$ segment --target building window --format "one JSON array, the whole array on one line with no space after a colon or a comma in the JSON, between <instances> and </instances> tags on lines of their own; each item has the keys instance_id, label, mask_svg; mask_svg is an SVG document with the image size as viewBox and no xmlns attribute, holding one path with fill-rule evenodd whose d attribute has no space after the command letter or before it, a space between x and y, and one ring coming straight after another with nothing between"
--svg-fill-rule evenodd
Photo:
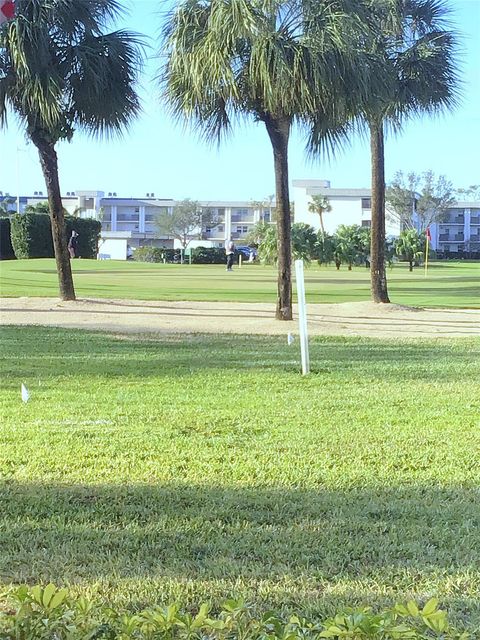
<instances>
[{"instance_id":1,"label":"building window","mask_svg":"<svg viewBox=\"0 0 480 640\"><path fill-rule=\"evenodd\" d=\"M134 209L135 213L139 213L139 207L137 207Z\"/></svg>"},{"instance_id":2,"label":"building window","mask_svg":"<svg viewBox=\"0 0 480 640\"><path fill-rule=\"evenodd\" d=\"M223 225L219 225L218 227L218 231L221 232L225 231L224 230L224 226Z\"/></svg>"},{"instance_id":3,"label":"building window","mask_svg":"<svg viewBox=\"0 0 480 640\"><path fill-rule=\"evenodd\" d=\"M370 228L371 226L371 220L362 220L361 225L363 227Z\"/></svg>"},{"instance_id":4,"label":"building window","mask_svg":"<svg viewBox=\"0 0 480 640\"><path fill-rule=\"evenodd\" d=\"M264 212L263 215L263 221L267 223L269 223L271 219L271 215L270 212Z\"/></svg>"},{"instance_id":5,"label":"building window","mask_svg":"<svg viewBox=\"0 0 480 640\"><path fill-rule=\"evenodd\" d=\"M362 209L371 209L371 198L361 198L361 205Z\"/></svg>"},{"instance_id":6,"label":"building window","mask_svg":"<svg viewBox=\"0 0 480 640\"><path fill-rule=\"evenodd\" d=\"M212 230L211 227L206 227L206 232L207 234L211 233Z\"/></svg>"},{"instance_id":7,"label":"building window","mask_svg":"<svg viewBox=\"0 0 480 640\"><path fill-rule=\"evenodd\" d=\"M242 233L242 228L241 226L237 226L236 231L238 233Z\"/></svg>"}]
</instances>

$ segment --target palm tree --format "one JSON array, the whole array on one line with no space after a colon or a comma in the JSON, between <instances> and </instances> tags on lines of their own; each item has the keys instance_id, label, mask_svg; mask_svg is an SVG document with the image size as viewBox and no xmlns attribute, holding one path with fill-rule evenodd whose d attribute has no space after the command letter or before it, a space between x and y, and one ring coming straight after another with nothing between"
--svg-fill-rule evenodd
<instances>
[{"instance_id":1,"label":"palm tree","mask_svg":"<svg viewBox=\"0 0 480 640\"><path fill-rule=\"evenodd\" d=\"M444 0L371 0L372 15L378 26L373 43L372 53L383 61L389 79L382 92L373 95L365 116L370 133L372 171L371 234L371 287L373 302L389 303L385 264L385 169L384 136L385 124L399 127L404 119L425 112L430 113L452 107L456 102L457 77L455 69L455 38L446 21L448 11Z\"/></svg>"},{"instance_id":2,"label":"palm tree","mask_svg":"<svg viewBox=\"0 0 480 640\"><path fill-rule=\"evenodd\" d=\"M319 215L320 226L322 234L325 235L325 231L323 219L323 214L326 212L331 212L332 208L329 201L328 197L319 195L315 195L311 197L311 201L308 206L309 212L314 213Z\"/></svg>"},{"instance_id":3,"label":"palm tree","mask_svg":"<svg viewBox=\"0 0 480 640\"><path fill-rule=\"evenodd\" d=\"M105 32L106 26L122 12L121 5L115 0L16 0L16 18L0 30L0 123L4 124L8 104L26 127L27 134L37 148L47 188L52 234L60 288L60 295L63 300L75 300L75 294L68 251L59 179L56 143L60 140L70 140L77 128L95 134L120 133L139 111L139 102L134 87L141 58L140 40L128 31Z\"/></svg>"},{"instance_id":4,"label":"palm tree","mask_svg":"<svg viewBox=\"0 0 480 640\"><path fill-rule=\"evenodd\" d=\"M425 236L414 229L409 229L401 232L399 237L395 242L395 250L396 254L402 257L409 262L409 271L412 272L415 261L423 256L425 245Z\"/></svg>"},{"instance_id":5,"label":"palm tree","mask_svg":"<svg viewBox=\"0 0 480 640\"><path fill-rule=\"evenodd\" d=\"M361 244L361 238L359 232L360 227L357 225L339 225L339 226L336 232L336 253L340 260L348 264L348 270L352 270L352 267L360 256L361 254L360 248ZM338 264L337 269L340 268Z\"/></svg>"},{"instance_id":6,"label":"palm tree","mask_svg":"<svg viewBox=\"0 0 480 640\"><path fill-rule=\"evenodd\" d=\"M165 94L173 114L196 125L207 140L219 140L230 129L234 118L252 117L266 127L273 148L276 194L276 214L278 253L278 288L276 318L282 320L292 320L291 245L291 224L288 170L288 145L292 127L296 124L303 128L311 150L329 146L339 140L346 131L343 125L371 91L371 78L379 83L383 82L359 52L359 43L367 38L366 27L359 14L364 7L364 0L256 0L182 0L169 19L164 33L166 60L162 73Z\"/></svg>"}]
</instances>

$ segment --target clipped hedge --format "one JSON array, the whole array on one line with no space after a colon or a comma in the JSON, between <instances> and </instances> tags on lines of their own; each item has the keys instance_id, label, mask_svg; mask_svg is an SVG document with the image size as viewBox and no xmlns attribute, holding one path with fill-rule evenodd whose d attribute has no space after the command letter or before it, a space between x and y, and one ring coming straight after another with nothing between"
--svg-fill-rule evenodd
<instances>
[{"instance_id":1,"label":"clipped hedge","mask_svg":"<svg viewBox=\"0 0 480 640\"><path fill-rule=\"evenodd\" d=\"M34 213L14 214L11 219L11 241L15 255L18 259L54 257L54 251L51 230L50 219L48 215ZM97 254L98 241L101 229L101 222L93 219L85 219L65 216L66 237L69 238L73 229L79 234L78 241L78 253L81 258L90 258L95 259Z\"/></svg>"},{"instance_id":2,"label":"clipped hedge","mask_svg":"<svg viewBox=\"0 0 480 640\"><path fill-rule=\"evenodd\" d=\"M164 608L154 607L133 613L109 608L82 597L72 598L66 589L57 589L52 583L43 588L23 586L0 597L0 639L5 640L91 640L95 639L150 640L305 640L335 639L370 640L469 640L468 632L460 633L451 628L445 612L439 609L437 600L431 599L421 609L413 601L376 614L369 608L346 612L324 620L310 620L294 615L286 619L270 611L259 617L242 601L226 601L219 612L214 614L208 604L201 605L196 613L183 612L176 603Z\"/></svg>"},{"instance_id":3,"label":"clipped hedge","mask_svg":"<svg viewBox=\"0 0 480 640\"><path fill-rule=\"evenodd\" d=\"M203 247L196 247L191 250L192 263L197 264L224 264L226 259L225 250L222 248L217 248L213 247L209 248Z\"/></svg>"},{"instance_id":4,"label":"clipped hedge","mask_svg":"<svg viewBox=\"0 0 480 640\"><path fill-rule=\"evenodd\" d=\"M10 233L11 225L9 217L0 217L0 260L7 260L15 258L15 254L12 246Z\"/></svg>"},{"instance_id":5,"label":"clipped hedge","mask_svg":"<svg viewBox=\"0 0 480 640\"><path fill-rule=\"evenodd\" d=\"M14 214L11 218L11 242L17 259L38 258L44 258L53 257L54 254L50 220L49 216L44 214L28 213L23 214Z\"/></svg>"},{"instance_id":6,"label":"clipped hedge","mask_svg":"<svg viewBox=\"0 0 480 640\"><path fill-rule=\"evenodd\" d=\"M74 230L79 234L78 241L78 253L79 257L89 259L96 259L98 251L98 244L102 225L98 220L87 218L77 218L70 216L66 216L65 221L67 238L71 237L71 231Z\"/></svg>"},{"instance_id":7,"label":"clipped hedge","mask_svg":"<svg viewBox=\"0 0 480 640\"><path fill-rule=\"evenodd\" d=\"M181 251L178 249L163 248L155 247L140 247L134 251L133 258L135 261L144 262L163 263L164 261L169 263L176 262L180 263L181 259ZM188 262L188 256L184 260Z\"/></svg>"}]
</instances>

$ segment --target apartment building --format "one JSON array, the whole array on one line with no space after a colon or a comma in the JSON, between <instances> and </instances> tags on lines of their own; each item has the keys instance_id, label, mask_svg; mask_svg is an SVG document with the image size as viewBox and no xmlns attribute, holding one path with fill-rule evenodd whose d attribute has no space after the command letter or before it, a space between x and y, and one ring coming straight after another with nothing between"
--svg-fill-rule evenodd
<instances>
[{"instance_id":1,"label":"apartment building","mask_svg":"<svg viewBox=\"0 0 480 640\"><path fill-rule=\"evenodd\" d=\"M441 223L432 224L430 228L432 239L432 248L436 250L438 255L442 257L447 257L456 256L464 254L471 255L480 254L480 202L458 201L454 208L450 209Z\"/></svg>"},{"instance_id":2,"label":"apartment building","mask_svg":"<svg viewBox=\"0 0 480 640\"><path fill-rule=\"evenodd\" d=\"M318 231L320 227L319 215L309 211L309 206L312 201L312 196L320 195L328 198L332 211L323 213L323 222L325 230L328 234L333 234L340 224L347 225L357 225L367 227L371 227L371 189L332 188L329 180L293 180L293 197L295 209L295 222L302 222L311 225ZM400 231L399 224L392 222L387 217L386 226L386 236L398 236Z\"/></svg>"},{"instance_id":3,"label":"apartment building","mask_svg":"<svg viewBox=\"0 0 480 640\"><path fill-rule=\"evenodd\" d=\"M160 213L172 211L177 202L172 199L160 199L150 192L143 197L120 197L116 194L99 191L66 192L62 199L65 209L71 214L83 217L93 217L102 221L100 253L111 258L126 259L128 250L146 246L166 248L180 248L180 242L158 232L155 222ZM340 224L350 225L355 224L367 227L371 226L371 189L333 188L328 180L294 180L292 192L294 204L294 221L309 224L318 230L320 226L319 215L308 211L313 195L320 195L328 198L332 210L323 214L324 228L329 233L334 233ZM189 246L223 247L226 240L231 238L239 245L244 244L251 229L260 221L272 222L274 203L256 203L245 201L202 201L200 205L213 211L215 223L197 231ZM480 202L458 202L447 213L444 222L431 225L432 247L443 257L466 255L478 256L480 252ZM27 205L34 205L47 199L42 192L36 192L31 196L23 196L18 199L0 193L0 203L8 201L10 208L14 209L18 206L22 212ZM399 224L390 221L387 211L386 236L397 236L400 232Z\"/></svg>"}]
</instances>

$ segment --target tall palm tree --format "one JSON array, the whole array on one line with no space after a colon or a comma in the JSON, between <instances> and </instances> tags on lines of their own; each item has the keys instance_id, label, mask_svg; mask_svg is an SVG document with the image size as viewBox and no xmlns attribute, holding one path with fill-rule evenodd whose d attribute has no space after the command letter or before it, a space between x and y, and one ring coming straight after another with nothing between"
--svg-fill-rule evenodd
<instances>
[{"instance_id":1,"label":"tall palm tree","mask_svg":"<svg viewBox=\"0 0 480 640\"><path fill-rule=\"evenodd\" d=\"M328 197L319 195L315 195L311 197L311 201L308 206L309 212L314 213L319 215L320 226L322 235L325 235L325 231L323 217L324 212L331 212L332 208Z\"/></svg>"},{"instance_id":2,"label":"tall palm tree","mask_svg":"<svg viewBox=\"0 0 480 640\"><path fill-rule=\"evenodd\" d=\"M458 83L456 69L454 33L448 28L448 9L444 0L371 0L372 17L377 23L376 37L373 41L373 54L382 60L390 80L379 94L372 94L370 103L365 115L370 133L371 161L372 165L371 240L371 287L373 302L389 303L385 263L385 167L384 134L386 125L400 126L404 119L424 113L433 113L456 104Z\"/></svg>"},{"instance_id":3,"label":"tall palm tree","mask_svg":"<svg viewBox=\"0 0 480 640\"><path fill-rule=\"evenodd\" d=\"M55 147L58 141L71 139L75 130L81 129L94 134L120 133L139 111L139 101L134 87L141 58L140 42L137 36L127 31L106 32L108 25L123 11L117 0L16 0L16 18L0 29L0 124L5 124L7 108L10 106L26 127L27 134L37 148L47 189L52 232L61 298L65 300L75 300L75 294L67 244L58 170L58 161Z\"/></svg>"},{"instance_id":4,"label":"tall palm tree","mask_svg":"<svg viewBox=\"0 0 480 640\"><path fill-rule=\"evenodd\" d=\"M194 123L208 140L219 140L230 129L233 119L251 116L266 127L273 148L276 194L276 214L278 253L278 288L276 318L282 320L292 320L291 245L291 224L288 169L288 145L293 125L298 124L306 135L308 148L315 149L336 143L346 131L343 125L371 91L371 79L381 82L364 56L358 53L358 43L367 39L366 27L360 13L365 6L362 0L192 0L181 0L165 28L166 61L162 73L166 96L174 115Z\"/></svg>"}]
</instances>

